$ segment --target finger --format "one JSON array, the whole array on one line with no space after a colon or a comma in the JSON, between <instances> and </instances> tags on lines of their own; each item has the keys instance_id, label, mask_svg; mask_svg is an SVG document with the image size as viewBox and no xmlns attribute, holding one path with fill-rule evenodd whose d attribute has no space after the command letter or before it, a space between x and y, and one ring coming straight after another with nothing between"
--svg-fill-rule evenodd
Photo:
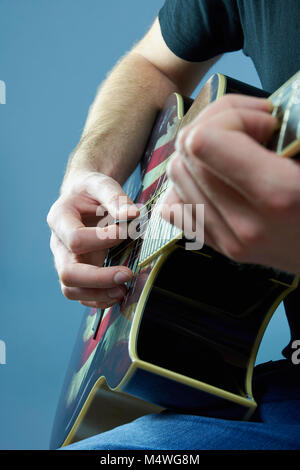
<instances>
[{"instance_id":1,"label":"finger","mask_svg":"<svg viewBox=\"0 0 300 470\"><path fill-rule=\"evenodd\" d=\"M218 242L222 246L224 255L233 249L237 249L254 241L257 242L263 238L264 226L264 218L257 209L257 201L254 200L250 202L246 199L238 192L233 189L217 177L202 165L197 172L197 186L200 186L202 192L207 198L222 219L225 227L230 231L230 237L227 237L225 232L222 227L218 228L218 235L222 240ZM189 180L193 181L191 175Z\"/></svg>"},{"instance_id":2,"label":"finger","mask_svg":"<svg viewBox=\"0 0 300 470\"><path fill-rule=\"evenodd\" d=\"M229 108L212 116L203 123L195 123L192 125L188 126L181 136L180 145L180 153L187 156L192 154L197 156L197 145L198 139L203 133L208 134L213 131L215 132L225 130L230 130L245 133L260 143L267 142L278 126L278 122L276 118L270 114L259 110L247 109L243 108L231 109Z\"/></svg>"},{"instance_id":3,"label":"finger","mask_svg":"<svg viewBox=\"0 0 300 470\"><path fill-rule=\"evenodd\" d=\"M178 210L178 206L183 206L184 203L182 201L179 197L177 197L176 191L173 187L168 194L168 200L167 204L170 204L167 210L165 205L161 210L161 214L162 218L168 222L173 224L181 229L182 225L181 220L178 225L178 217L175 215ZM218 244L215 237L211 233L208 224L204 224L204 233L198 238L203 244L203 242L211 247L217 251L221 252L222 250ZM194 233L190 232L184 234L189 237L195 236L195 230ZM188 221L187 224L188 226L192 226L194 221ZM198 228L197 233L199 234L200 230ZM182 213L184 210L182 208Z\"/></svg>"},{"instance_id":4,"label":"finger","mask_svg":"<svg viewBox=\"0 0 300 470\"><path fill-rule=\"evenodd\" d=\"M89 176L86 182L85 187L88 194L103 205L114 218L119 219L124 219L137 217L139 215L139 211L127 194L123 190L119 183L106 175L95 173Z\"/></svg>"},{"instance_id":5,"label":"finger","mask_svg":"<svg viewBox=\"0 0 300 470\"><path fill-rule=\"evenodd\" d=\"M112 288L117 285L126 283L130 281L132 277L132 273L128 268L115 266L113 267L104 267L100 268L95 266L78 263L74 263L76 264L64 266L62 270L59 272L60 278L64 285L73 287L104 288Z\"/></svg>"},{"instance_id":6,"label":"finger","mask_svg":"<svg viewBox=\"0 0 300 470\"><path fill-rule=\"evenodd\" d=\"M193 141L189 143L188 150L189 154L183 155L189 162L190 167L195 169L197 166L197 159L201 160L208 168L227 184L231 186L242 194L250 201L257 200L260 194L263 197L273 183L273 173L275 178L280 179L280 174L273 171L277 165L278 156L263 147L249 136L242 133L211 128L204 136L202 131L195 134Z\"/></svg>"},{"instance_id":7,"label":"finger","mask_svg":"<svg viewBox=\"0 0 300 470\"><path fill-rule=\"evenodd\" d=\"M67 287L62 284L62 291L65 297L71 300L81 301L96 302L100 305L108 305L114 302L120 301L126 294L126 289L123 287L116 287L112 289L101 289L83 288Z\"/></svg>"},{"instance_id":8,"label":"finger","mask_svg":"<svg viewBox=\"0 0 300 470\"><path fill-rule=\"evenodd\" d=\"M105 227L100 227L87 227L82 223L80 214L69 202L65 201L60 202L58 200L49 213L48 220L49 225L57 236L70 251L77 254L87 253L93 251L101 249L106 249L116 245L122 240L124 239L124 233L122 229L115 224Z\"/></svg>"},{"instance_id":9,"label":"finger","mask_svg":"<svg viewBox=\"0 0 300 470\"><path fill-rule=\"evenodd\" d=\"M228 214L223 209L222 205L224 193L221 193L221 198L212 197L211 192L214 196L214 187L208 191L205 185L203 185L200 172L196 173L202 184L196 184L185 164L179 156L175 156L171 164L167 169L169 177L173 182L174 188L181 198L185 203L200 204L204 204L205 208L205 215L204 232L205 234L204 241L215 249L224 253L228 244L238 243L238 239L234 231L229 223ZM175 202L167 196L165 202L171 204ZM210 175L209 183L211 184L211 179L216 180L215 175ZM241 200L239 200L239 209L241 204ZM224 192L226 188L222 187Z\"/></svg>"},{"instance_id":10,"label":"finger","mask_svg":"<svg viewBox=\"0 0 300 470\"><path fill-rule=\"evenodd\" d=\"M272 102L268 99L260 98L237 94L228 94L213 102L202 110L191 123L180 131L177 138L176 145L177 150L180 150L181 142L187 129L196 125L206 124L210 118L216 117L219 113L223 113L225 111L239 109L254 110L259 111L270 114L273 108Z\"/></svg>"},{"instance_id":11,"label":"finger","mask_svg":"<svg viewBox=\"0 0 300 470\"><path fill-rule=\"evenodd\" d=\"M83 216L87 210L89 217L103 214L97 213L98 209L102 210L102 205L106 208L110 214L110 225L114 218L125 220L136 217L139 213L139 211L117 182L108 176L97 173L91 173L78 184L75 193L69 191L67 195L62 195L50 209L47 219L49 226L69 249L77 253L81 253L99 249L103 246L113 246L103 244L106 239L114 239L116 243L119 236L119 228L116 232L115 237L108 236L100 237L100 232L93 227L86 227L83 223ZM87 194L93 199L88 199Z\"/></svg>"},{"instance_id":12,"label":"finger","mask_svg":"<svg viewBox=\"0 0 300 470\"><path fill-rule=\"evenodd\" d=\"M72 253L68 251L58 238L53 234L51 238L51 248L53 252L57 271L61 281L65 286L70 287L104 288L112 288L130 281L133 275L131 270L125 266L101 267L78 262ZM104 251L103 256L103 261L106 255ZM101 261L98 256L99 263Z\"/></svg>"}]
</instances>

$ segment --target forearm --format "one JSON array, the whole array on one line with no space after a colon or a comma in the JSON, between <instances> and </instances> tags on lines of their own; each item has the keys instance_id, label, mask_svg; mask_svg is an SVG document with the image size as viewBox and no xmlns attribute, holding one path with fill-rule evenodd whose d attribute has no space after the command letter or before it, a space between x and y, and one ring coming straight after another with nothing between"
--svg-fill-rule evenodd
<instances>
[{"instance_id":1,"label":"forearm","mask_svg":"<svg viewBox=\"0 0 300 470\"><path fill-rule=\"evenodd\" d=\"M135 167L141 157L157 112L163 105L168 95L177 90L176 85L150 62L141 55L135 52L131 52L116 65L99 89L95 99L89 111L88 117L80 140L69 160L63 186L71 176L79 171L96 171L107 174L122 184Z\"/></svg>"}]
</instances>

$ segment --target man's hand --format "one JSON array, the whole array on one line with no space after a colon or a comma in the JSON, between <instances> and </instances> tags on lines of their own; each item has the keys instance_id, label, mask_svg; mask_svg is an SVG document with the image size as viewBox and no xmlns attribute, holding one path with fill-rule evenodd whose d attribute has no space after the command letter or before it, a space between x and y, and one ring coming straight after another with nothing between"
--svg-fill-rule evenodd
<instances>
[{"instance_id":1,"label":"man's hand","mask_svg":"<svg viewBox=\"0 0 300 470\"><path fill-rule=\"evenodd\" d=\"M105 208L113 219L133 218L139 214L137 209L116 181L105 175L95 172L82 172L70 178L64 185L63 193L50 209L47 220L52 232L50 245L55 259L55 265L59 276L63 294L70 300L76 300L87 306L98 308L106 308L121 300L126 292L125 283L131 279L132 273L130 269L124 266L103 267L108 248L121 243L123 235L119 233L120 228L114 224L104 228L97 226L99 219L99 209ZM125 205L120 208L120 200Z\"/></svg>"},{"instance_id":2,"label":"man's hand","mask_svg":"<svg viewBox=\"0 0 300 470\"><path fill-rule=\"evenodd\" d=\"M164 205L183 204L205 204L205 243L237 262L246 262L266 265L294 273L300 274L300 167L296 160L282 158L262 145L266 143L278 124L276 120L271 114L271 104L268 100L238 95L227 95L210 105L189 125L184 128L178 136L176 148L177 152L168 168L168 175L173 183L164 200ZM166 218L170 212L162 212L162 216Z\"/></svg>"}]
</instances>

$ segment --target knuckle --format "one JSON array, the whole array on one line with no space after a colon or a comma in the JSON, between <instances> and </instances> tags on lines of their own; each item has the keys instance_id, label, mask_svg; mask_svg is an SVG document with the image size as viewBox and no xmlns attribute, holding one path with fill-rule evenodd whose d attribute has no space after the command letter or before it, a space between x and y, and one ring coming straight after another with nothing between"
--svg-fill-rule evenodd
<instances>
[{"instance_id":1,"label":"knuckle","mask_svg":"<svg viewBox=\"0 0 300 470\"><path fill-rule=\"evenodd\" d=\"M167 169L167 173L171 180L177 180L182 171L182 161L178 154L169 162Z\"/></svg>"},{"instance_id":2,"label":"knuckle","mask_svg":"<svg viewBox=\"0 0 300 470\"><path fill-rule=\"evenodd\" d=\"M75 230L71 232L69 236L68 246L70 251L75 254L81 254L82 252L82 241L81 236L79 230Z\"/></svg>"},{"instance_id":3,"label":"knuckle","mask_svg":"<svg viewBox=\"0 0 300 470\"><path fill-rule=\"evenodd\" d=\"M186 153L191 155L200 156L203 152L205 148L207 141L207 134L205 131L205 127L202 125L197 125L199 126L195 126L187 136L185 141L185 145Z\"/></svg>"},{"instance_id":4,"label":"knuckle","mask_svg":"<svg viewBox=\"0 0 300 470\"><path fill-rule=\"evenodd\" d=\"M54 215L53 213L55 209L55 205L56 204L52 205L47 215L47 216L46 220L49 227L52 228L53 225Z\"/></svg>"},{"instance_id":5,"label":"knuckle","mask_svg":"<svg viewBox=\"0 0 300 470\"><path fill-rule=\"evenodd\" d=\"M257 221L251 221L251 223L239 223L237 227L232 227L236 237L228 241L226 245L226 253L229 258L237 262L243 263L244 262L251 262L258 248L259 249L266 244L267 240L267 234L262 224Z\"/></svg>"},{"instance_id":6,"label":"knuckle","mask_svg":"<svg viewBox=\"0 0 300 470\"><path fill-rule=\"evenodd\" d=\"M63 286L68 287L72 287L73 281L73 275L72 270L68 267L64 267L59 274L59 277L61 282Z\"/></svg>"},{"instance_id":7,"label":"knuckle","mask_svg":"<svg viewBox=\"0 0 300 470\"><path fill-rule=\"evenodd\" d=\"M73 289L69 287L64 285L65 284L61 284L61 290L63 295L69 300L75 300L74 295Z\"/></svg>"},{"instance_id":8,"label":"knuckle","mask_svg":"<svg viewBox=\"0 0 300 470\"><path fill-rule=\"evenodd\" d=\"M247 258L247 254L246 249L244 245L238 241L236 241L232 240L231 242L227 243L225 250L226 252L226 256L232 260L235 261L239 262L243 262Z\"/></svg>"},{"instance_id":9,"label":"knuckle","mask_svg":"<svg viewBox=\"0 0 300 470\"><path fill-rule=\"evenodd\" d=\"M257 224L251 223L253 224L241 225L240 225L236 231L238 237L241 241L245 250L245 247L251 248L256 246L264 241L265 237L265 233L259 225Z\"/></svg>"},{"instance_id":10,"label":"knuckle","mask_svg":"<svg viewBox=\"0 0 300 470\"><path fill-rule=\"evenodd\" d=\"M53 229L60 217L60 214L63 208L63 205L65 201L63 197L61 195L52 205L49 210L46 219L47 223L51 229Z\"/></svg>"},{"instance_id":11,"label":"knuckle","mask_svg":"<svg viewBox=\"0 0 300 470\"><path fill-rule=\"evenodd\" d=\"M196 120L193 124L188 125L181 131L177 140L177 147L176 145L178 151L185 156L194 155L200 155L205 145L207 140L207 136L206 127L203 123L199 124Z\"/></svg>"},{"instance_id":12,"label":"knuckle","mask_svg":"<svg viewBox=\"0 0 300 470\"><path fill-rule=\"evenodd\" d=\"M194 127L190 124L188 124L181 130L180 131L176 140L176 150L180 153L184 153L185 145L187 137L191 131L191 129Z\"/></svg>"},{"instance_id":13,"label":"knuckle","mask_svg":"<svg viewBox=\"0 0 300 470\"><path fill-rule=\"evenodd\" d=\"M295 201L293 193L288 190L283 191L271 191L266 194L262 202L263 210L271 215L273 214L276 215L286 214L295 206Z\"/></svg>"},{"instance_id":14,"label":"knuckle","mask_svg":"<svg viewBox=\"0 0 300 470\"><path fill-rule=\"evenodd\" d=\"M110 196L107 201L108 204L115 204L120 207L121 206L124 204L128 204L128 198L125 196L121 194L118 193L120 192L115 192L114 194L110 195Z\"/></svg>"}]
</instances>

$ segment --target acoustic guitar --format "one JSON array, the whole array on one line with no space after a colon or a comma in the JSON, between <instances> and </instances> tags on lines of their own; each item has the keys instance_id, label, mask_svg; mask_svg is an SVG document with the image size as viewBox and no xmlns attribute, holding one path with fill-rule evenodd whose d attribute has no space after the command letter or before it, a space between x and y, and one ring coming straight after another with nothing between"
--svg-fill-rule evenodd
<instances>
[{"instance_id":1,"label":"acoustic guitar","mask_svg":"<svg viewBox=\"0 0 300 470\"><path fill-rule=\"evenodd\" d=\"M295 157L300 149L300 71L271 96L263 91L220 74L213 75L204 86L195 100L186 99L178 94L172 94L156 118L145 152L137 169L127 182L125 188L130 197L146 209L147 223L140 222L138 236L126 240L108 252L105 265L126 265L132 269L134 277L127 287L127 294L122 302L104 310L87 309L77 339L58 406L52 433L51 448L57 448L107 430L149 413L158 412L167 408L179 412L221 417L230 410L231 419L248 419L257 406L252 391L252 374L259 346L270 319L279 304L299 283L295 275L264 266L237 263L203 244L195 249L186 249L187 240L183 231L159 217L157 209L168 183L165 167L174 153L174 144L179 130L188 123L207 105L227 93L239 93L270 98L281 124L268 146L282 157Z\"/></svg>"}]
</instances>

